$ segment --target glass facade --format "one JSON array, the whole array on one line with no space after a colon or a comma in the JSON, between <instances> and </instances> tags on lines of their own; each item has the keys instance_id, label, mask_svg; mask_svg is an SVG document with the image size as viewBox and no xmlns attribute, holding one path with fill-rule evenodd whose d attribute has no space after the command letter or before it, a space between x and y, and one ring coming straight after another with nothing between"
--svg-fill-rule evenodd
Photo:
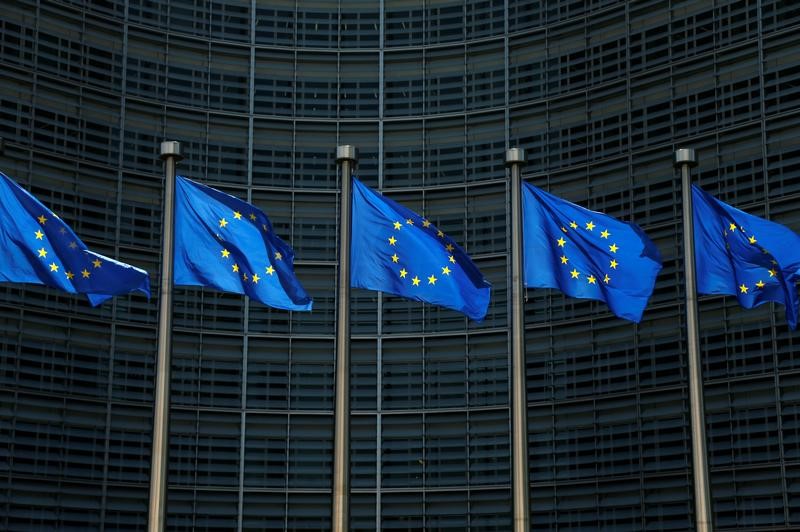
<instances>
[{"instance_id":1,"label":"glass facade","mask_svg":"<svg viewBox=\"0 0 800 532\"><path fill-rule=\"evenodd\" d=\"M331 506L338 180L334 154L337 143L359 147L358 177L427 217L464 246L494 287L489 314L480 325L450 311L356 289L352 295L351 450L352 530L506 530L511 529L509 379L509 193L504 149L521 146L529 155L523 178L569 200L641 225L662 251L664 267L641 325L615 319L603 304L566 298L556 291L529 290L526 295L529 474L531 523L541 530L691 530L694 523L680 241L680 188L671 155L677 146L698 149L697 182L724 201L800 230L800 5L790 0L381 0L4 0L0 16L0 135L6 140L0 166L66 220L92 249L149 270L158 286L163 177L159 141L181 140L184 156L179 172L251 201L268 213L277 231L297 251L297 274L316 302L312 313L283 313L226 293L182 288L175 292L167 528L171 530L329 530ZM146 527L158 298L119 297L96 310L75 296L35 286L0 286L0 529L136 530ZM739 309L734 298L707 297L699 303L713 515L717 529L786 530L800 528L800 343L786 325L782 308Z\"/></svg>"}]
</instances>

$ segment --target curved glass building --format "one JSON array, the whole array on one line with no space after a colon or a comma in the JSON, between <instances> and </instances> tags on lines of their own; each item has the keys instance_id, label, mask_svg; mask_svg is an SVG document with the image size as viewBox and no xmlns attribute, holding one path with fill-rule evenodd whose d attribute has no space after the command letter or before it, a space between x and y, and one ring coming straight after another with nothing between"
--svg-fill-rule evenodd
<instances>
[{"instance_id":1,"label":"curved glass building","mask_svg":"<svg viewBox=\"0 0 800 532\"><path fill-rule=\"evenodd\" d=\"M665 265L640 325L614 318L603 304L567 298L553 290L526 292L526 329L530 516L535 530L691 530L694 522L681 257L680 181L671 163L675 147L694 147L700 156L695 181L725 202L800 230L800 6L792 0L61 0L4 0L0 16L0 133L6 144L0 167L65 219L92 249L149 270L157 287L160 256L163 172L158 153L161 140L179 140L185 153L178 172L252 202L269 214L276 230L297 251L297 274L315 301L312 313L289 313L209 290L179 288L175 295L167 529L171 530L326 530L331 528L338 191L336 145L357 146L359 179L429 218L464 247L494 287L488 317L479 325L452 311L355 289L352 295L351 451L351 530L510 530L511 523L509 183L503 155L510 146L527 150L523 178L570 201L640 224L660 248ZM0 288L0 529L137 530L147 525L157 300L122 296L94 310L81 298L36 286L6 285ZM710 297L700 303L707 436L714 520L717 530L788 530L800 528L800 340L786 325L782 308L740 309L733 298Z\"/></svg>"}]
</instances>

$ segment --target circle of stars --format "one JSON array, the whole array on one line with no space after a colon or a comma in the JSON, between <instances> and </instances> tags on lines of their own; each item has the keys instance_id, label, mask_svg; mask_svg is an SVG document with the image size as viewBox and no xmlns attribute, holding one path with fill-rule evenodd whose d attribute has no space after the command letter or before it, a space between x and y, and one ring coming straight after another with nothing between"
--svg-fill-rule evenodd
<instances>
[{"instance_id":1,"label":"circle of stars","mask_svg":"<svg viewBox=\"0 0 800 532\"><path fill-rule=\"evenodd\" d=\"M610 285L612 280L609 272L602 272L602 277L594 272L581 272L573 266L571 270L566 270L570 275L570 279L580 282L584 282L588 285L599 285L600 281L605 285ZM555 242L557 247L561 250L561 254L559 258L562 266L570 267L569 263L568 248L569 241L561 235ZM583 229L588 232L595 233L595 229L599 229L596 223L592 220L588 220L583 223ZM599 233L600 239L608 240L612 235L608 229L602 229ZM609 253L616 254L620 248L614 241L607 247ZM574 231L578 231L581 227L576 220L571 220L567 225ZM616 270L619 265L618 261L612 257L609 262L609 269ZM568 234L569 230L564 226L559 227L563 233Z\"/></svg>"},{"instance_id":2,"label":"circle of stars","mask_svg":"<svg viewBox=\"0 0 800 532\"><path fill-rule=\"evenodd\" d=\"M264 268L263 275L255 271L249 273L243 270L239 263L234 261L234 257L231 251L226 247L222 247L219 251L219 260L230 261L231 274L238 275L243 284L251 283L254 285L258 285L260 281L274 277L277 271L274 265L276 262L284 260L281 251L275 251L270 262ZM239 221L249 222L255 228L259 228L259 216L254 212L248 213L246 217L239 210L233 210L229 215L223 216L218 219L218 226L220 230L231 231L235 231L236 225ZM265 233L269 233L269 226L265 223L260 223L260 229ZM216 234L218 239L224 246L225 238L219 233Z\"/></svg>"},{"instance_id":3,"label":"circle of stars","mask_svg":"<svg viewBox=\"0 0 800 532\"><path fill-rule=\"evenodd\" d=\"M422 278L417 275L410 276L410 273L404 265L400 264L401 258L395 250L399 242L402 237L400 233L404 227L416 227L415 220L411 218L407 218L403 222L396 220L391 224L393 232L386 240L392 248L392 254L388 256L392 263L400 266L398 273L400 279L409 279L412 287L418 287L423 285L423 281L427 281L424 286L436 286L442 279L447 278L453 273L450 264L456 265L457 263L454 253L455 247L452 243L448 241L443 245L448 257L448 264L440 267L440 271L434 272ZM427 218L422 218L419 222L422 230L428 230L439 239L445 239L446 236L442 230L436 228Z\"/></svg>"}]
</instances>

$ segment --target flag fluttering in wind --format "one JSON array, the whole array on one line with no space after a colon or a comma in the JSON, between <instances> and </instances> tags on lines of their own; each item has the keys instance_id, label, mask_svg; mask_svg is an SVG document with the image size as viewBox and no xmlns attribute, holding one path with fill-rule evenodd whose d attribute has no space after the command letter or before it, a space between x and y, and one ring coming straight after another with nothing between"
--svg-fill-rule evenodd
<instances>
[{"instance_id":1,"label":"flag fluttering in wind","mask_svg":"<svg viewBox=\"0 0 800 532\"><path fill-rule=\"evenodd\" d=\"M354 178L352 198L351 259L351 286L384 292L453 309L477 321L483 320L487 312L490 294L490 285L463 249L427 219L374 191Z\"/></svg>"},{"instance_id":2,"label":"flag fluttering in wind","mask_svg":"<svg viewBox=\"0 0 800 532\"><path fill-rule=\"evenodd\" d=\"M223 291L245 294L267 305L280 309L305 311L312 310L312 301L295 275L293 266L294 250L276 235L268 218L260 209L235 197L180 176L176 176L175 213L174 284L211 287Z\"/></svg>"},{"instance_id":3,"label":"flag fluttering in wind","mask_svg":"<svg viewBox=\"0 0 800 532\"><path fill-rule=\"evenodd\" d=\"M637 225L620 221L605 214L589 210L552 195L523 181L522 201L523 205L523 229L524 277L526 286L556 288L572 297L605 301L616 316L639 323L654 286L656 277L662 266L660 254L652 242Z\"/></svg>"},{"instance_id":4,"label":"flag fluttering in wind","mask_svg":"<svg viewBox=\"0 0 800 532\"><path fill-rule=\"evenodd\" d=\"M800 236L784 226L744 212L716 199L698 187L692 186L695 253L698 293L735 295L742 307L751 308L769 302L785 304L787 321L794 330L797 326L798 310L798 298L795 282L800 273Z\"/></svg>"},{"instance_id":5,"label":"flag fluttering in wind","mask_svg":"<svg viewBox=\"0 0 800 532\"><path fill-rule=\"evenodd\" d=\"M98 305L113 296L139 291L150 297L149 278L146 271L88 250L86 246L68 225L37 199L4 174L0 173L0 245L2 249L0 256L0 281L40 284L61 289L67 292L85 294L92 305Z\"/></svg>"}]
</instances>

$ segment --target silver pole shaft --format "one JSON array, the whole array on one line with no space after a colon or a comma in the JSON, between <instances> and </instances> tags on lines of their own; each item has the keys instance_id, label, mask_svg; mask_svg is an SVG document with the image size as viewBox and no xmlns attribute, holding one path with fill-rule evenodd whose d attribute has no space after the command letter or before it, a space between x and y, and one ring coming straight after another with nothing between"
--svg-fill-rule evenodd
<instances>
[{"instance_id":1,"label":"silver pole shaft","mask_svg":"<svg viewBox=\"0 0 800 532\"><path fill-rule=\"evenodd\" d=\"M526 370L524 344L524 319L522 239L521 186L521 167L524 162L524 151L520 149L511 149L506 152L506 164L510 166L511 180L511 220L512 306L511 399L512 431L512 466L514 532L529 532L529 485L528 470Z\"/></svg>"},{"instance_id":2,"label":"silver pole shaft","mask_svg":"<svg viewBox=\"0 0 800 532\"><path fill-rule=\"evenodd\" d=\"M690 412L692 435L693 475L695 499L695 519L697 532L711 532L713 528L707 458L702 375L700 352L695 265L692 197L690 167L697 165L694 150L680 149L675 152L675 164L681 168L682 180L683 239L686 292L686 306Z\"/></svg>"},{"instance_id":3,"label":"silver pole shaft","mask_svg":"<svg viewBox=\"0 0 800 532\"><path fill-rule=\"evenodd\" d=\"M349 395L350 320L349 306L350 294L351 181L352 168L357 158L356 150L352 145L337 146L337 162L341 167L339 270L337 282L337 322L336 345L334 461L332 523L332 532L349 532L349 430L350 426Z\"/></svg>"},{"instance_id":4,"label":"silver pole shaft","mask_svg":"<svg viewBox=\"0 0 800 532\"><path fill-rule=\"evenodd\" d=\"M169 396L172 311L173 256L174 199L176 164L182 158L179 143L171 141L161 143L161 157L165 163L165 174L162 261L159 295L159 310L158 343L156 367L156 384L154 394L154 402L153 441L152 446L148 527L149 532L161 532L165 530L169 414Z\"/></svg>"}]
</instances>

